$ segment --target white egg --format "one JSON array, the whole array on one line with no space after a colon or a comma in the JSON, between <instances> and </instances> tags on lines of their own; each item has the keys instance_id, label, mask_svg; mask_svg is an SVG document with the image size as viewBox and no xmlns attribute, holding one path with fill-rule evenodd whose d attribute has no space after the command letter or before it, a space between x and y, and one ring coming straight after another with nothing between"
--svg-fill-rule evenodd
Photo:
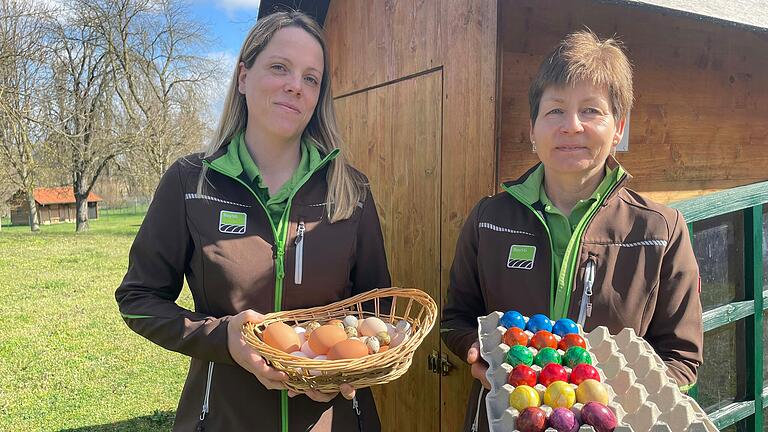
<instances>
[{"instance_id":1,"label":"white egg","mask_svg":"<svg viewBox=\"0 0 768 432\"><path fill-rule=\"evenodd\" d=\"M390 337L394 337L397 331L395 326L389 323L386 323L387 331Z\"/></svg>"},{"instance_id":2,"label":"white egg","mask_svg":"<svg viewBox=\"0 0 768 432\"><path fill-rule=\"evenodd\" d=\"M293 351L295 352L291 352L290 355L297 357L305 358L309 358L309 356L303 352L301 351Z\"/></svg>"},{"instance_id":3,"label":"white egg","mask_svg":"<svg viewBox=\"0 0 768 432\"><path fill-rule=\"evenodd\" d=\"M342 321L344 326L347 327L352 327L357 328L358 324L358 320L357 317L350 315L346 315Z\"/></svg>"},{"instance_id":4,"label":"white egg","mask_svg":"<svg viewBox=\"0 0 768 432\"><path fill-rule=\"evenodd\" d=\"M391 340L390 344L390 348L394 348L398 346L407 340L408 340L409 336L407 333L400 333L398 332Z\"/></svg>"},{"instance_id":5,"label":"white egg","mask_svg":"<svg viewBox=\"0 0 768 432\"><path fill-rule=\"evenodd\" d=\"M306 340L306 329L302 327L298 326L294 327L294 329L295 333L296 332L299 337L300 343L301 344L303 345Z\"/></svg>"},{"instance_id":6,"label":"white egg","mask_svg":"<svg viewBox=\"0 0 768 432\"><path fill-rule=\"evenodd\" d=\"M302 352L307 355L308 358L314 358L318 355L317 354L313 352L311 348L309 346L308 342L305 341L302 345L301 348L301 352Z\"/></svg>"},{"instance_id":7,"label":"white egg","mask_svg":"<svg viewBox=\"0 0 768 432\"><path fill-rule=\"evenodd\" d=\"M410 334L411 329L411 325L408 321L404 320L400 320L397 324L396 326L396 330L399 334L400 333Z\"/></svg>"},{"instance_id":8,"label":"white egg","mask_svg":"<svg viewBox=\"0 0 768 432\"><path fill-rule=\"evenodd\" d=\"M327 360L327 355L316 355L314 358L314 360Z\"/></svg>"},{"instance_id":9,"label":"white egg","mask_svg":"<svg viewBox=\"0 0 768 432\"><path fill-rule=\"evenodd\" d=\"M376 317L370 317L365 319L360 323L358 328L359 334L366 336L374 336L379 333L387 331L387 327L385 323L380 319Z\"/></svg>"}]
</instances>

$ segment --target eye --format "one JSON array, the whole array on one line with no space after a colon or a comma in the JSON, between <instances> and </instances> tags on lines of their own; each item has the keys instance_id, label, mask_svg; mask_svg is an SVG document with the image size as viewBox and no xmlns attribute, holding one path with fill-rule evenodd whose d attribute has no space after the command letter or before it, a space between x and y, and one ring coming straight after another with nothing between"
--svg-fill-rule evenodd
<instances>
[{"instance_id":1,"label":"eye","mask_svg":"<svg viewBox=\"0 0 768 432\"><path fill-rule=\"evenodd\" d=\"M583 110L584 113L596 115L601 115L603 114L601 110L597 108L592 107L588 107Z\"/></svg>"},{"instance_id":2,"label":"eye","mask_svg":"<svg viewBox=\"0 0 768 432\"><path fill-rule=\"evenodd\" d=\"M279 73L287 72L287 69L285 65L277 63L278 64L272 64L270 67L270 69L276 72L281 72Z\"/></svg>"},{"instance_id":3,"label":"eye","mask_svg":"<svg viewBox=\"0 0 768 432\"><path fill-rule=\"evenodd\" d=\"M558 108L556 108L551 110L546 113L547 115L552 114L561 114L563 113L562 109Z\"/></svg>"},{"instance_id":4,"label":"eye","mask_svg":"<svg viewBox=\"0 0 768 432\"><path fill-rule=\"evenodd\" d=\"M316 77L309 75L304 78L310 85L315 86L319 85L320 83L320 82Z\"/></svg>"}]
</instances>

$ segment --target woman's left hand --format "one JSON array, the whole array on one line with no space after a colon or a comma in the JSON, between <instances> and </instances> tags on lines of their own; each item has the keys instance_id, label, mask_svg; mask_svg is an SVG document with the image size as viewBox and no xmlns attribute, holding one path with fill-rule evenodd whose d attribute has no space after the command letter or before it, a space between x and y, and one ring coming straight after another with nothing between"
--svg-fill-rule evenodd
<instances>
[{"instance_id":1,"label":"woman's left hand","mask_svg":"<svg viewBox=\"0 0 768 432\"><path fill-rule=\"evenodd\" d=\"M347 384L341 384L340 388L340 392L330 393L323 393L316 390L307 390L303 392L296 392L292 390L288 390L288 396L293 397L300 394L304 394L311 399L317 402L328 402L335 398L337 394L341 393L341 394L345 399L350 400L354 398L355 394L355 389L351 385Z\"/></svg>"}]
</instances>

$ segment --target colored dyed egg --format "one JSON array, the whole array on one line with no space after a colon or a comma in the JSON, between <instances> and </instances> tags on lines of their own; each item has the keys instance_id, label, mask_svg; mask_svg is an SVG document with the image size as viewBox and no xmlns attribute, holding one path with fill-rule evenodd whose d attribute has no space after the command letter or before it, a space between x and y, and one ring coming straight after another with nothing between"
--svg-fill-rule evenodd
<instances>
[{"instance_id":1,"label":"colored dyed egg","mask_svg":"<svg viewBox=\"0 0 768 432\"><path fill-rule=\"evenodd\" d=\"M553 333L545 330L540 330L534 334L530 341L530 346L536 348L537 350L541 350L546 347L549 347L555 349L557 348L558 343Z\"/></svg>"},{"instance_id":2,"label":"colored dyed egg","mask_svg":"<svg viewBox=\"0 0 768 432\"><path fill-rule=\"evenodd\" d=\"M559 364L554 363L550 363L543 367L540 373L539 372L538 382L548 388L553 382L560 381L567 382L568 378L567 372L563 366Z\"/></svg>"},{"instance_id":3,"label":"colored dyed egg","mask_svg":"<svg viewBox=\"0 0 768 432\"><path fill-rule=\"evenodd\" d=\"M530 317L524 329L535 333L541 330L552 331L552 323L550 319L545 315L541 314L537 314Z\"/></svg>"},{"instance_id":4,"label":"colored dyed egg","mask_svg":"<svg viewBox=\"0 0 768 432\"><path fill-rule=\"evenodd\" d=\"M572 346L578 346L582 348L586 349L586 343L582 336L575 334L571 333L566 335L562 337L558 344L558 349L559 349L565 352Z\"/></svg>"},{"instance_id":5,"label":"colored dyed egg","mask_svg":"<svg viewBox=\"0 0 768 432\"><path fill-rule=\"evenodd\" d=\"M511 347L516 345L527 346L529 341L528 335L524 331L524 330L518 327L510 327L505 332L502 339L505 344Z\"/></svg>"},{"instance_id":6,"label":"colored dyed egg","mask_svg":"<svg viewBox=\"0 0 768 432\"><path fill-rule=\"evenodd\" d=\"M541 409L537 407L530 407L523 410L520 414L515 423L515 428L521 432L542 432L546 430L547 422L546 413Z\"/></svg>"},{"instance_id":7,"label":"colored dyed egg","mask_svg":"<svg viewBox=\"0 0 768 432\"><path fill-rule=\"evenodd\" d=\"M368 347L362 341L351 339L343 340L334 345L329 351L327 356L329 360L349 359L360 358L368 355L369 351Z\"/></svg>"},{"instance_id":8,"label":"colored dyed egg","mask_svg":"<svg viewBox=\"0 0 768 432\"><path fill-rule=\"evenodd\" d=\"M524 329L526 325L525 320L522 314L516 311L506 311L499 320L499 325L500 325L506 328L516 327Z\"/></svg>"},{"instance_id":9,"label":"colored dyed egg","mask_svg":"<svg viewBox=\"0 0 768 432\"><path fill-rule=\"evenodd\" d=\"M385 323L380 319L376 317L368 317L358 324L358 333L364 336L374 336L381 332L387 332L387 327Z\"/></svg>"},{"instance_id":10,"label":"colored dyed egg","mask_svg":"<svg viewBox=\"0 0 768 432\"><path fill-rule=\"evenodd\" d=\"M584 424L590 425L598 432L612 432L617 426L617 420L615 415L612 410L603 404L596 402L589 402L581 410L581 419Z\"/></svg>"},{"instance_id":11,"label":"colored dyed egg","mask_svg":"<svg viewBox=\"0 0 768 432\"><path fill-rule=\"evenodd\" d=\"M309 346L311 350L319 355L326 355L334 345L343 340L347 339L346 331L336 325L331 324L329 325L324 325L318 328L311 333L308 340Z\"/></svg>"},{"instance_id":12,"label":"colored dyed egg","mask_svg":"<svg viewBox=\"0 0 768 432\"><path fill-rule=\"evenodd\" d=\"M274 348L284 352L288 353L300 350L301 344L299 336L292 327L282 322L275 322L267 326L262 335L265 343Z\"/></svg>"},{"instance_id":13,"label":"colored dyed egg","mask_svg":"<svg viewBox=\"0 0 768 432\"><path fill-rule=\"evenodd\" d=\"M574 367L570 375L569 381L574 384L578 385L582 383L584 380L589 379L600 381L600 377L598 371L593 366L588 364L582 363Z\"/></svg>"},{"instance_id":14,"label":"colored dyed egg","mask_svg":"<svg viewBox=\"0 0 768 432\"><path fill-rule=\"evenodd\" d=\"M590 402L598 402L605 405L608 405L608 395L607 390L601 382L591 379L586 379L577 386L576 393L576 398L579 403L586 404Z\"/></svg>"},{"instance_id":15,"label":"colored dyed egg","mask_svg":"<svg viewBox=\"0 0 768 432\"><path fill-rule=\"evenodd\" d=\"M570 408L576 402L576 395L572 386L564 381L556 381L547 387L544 393L544 404L554 408Z\"/></svg>"},{"instance_id":16,"label":"colored dyed egg","mask_svg":"<svg viewBox=\"0 0 768 432\"><path fill-rule=\"evenodd\" d=\"M558 319L553 326L552 331L555 334L563 338L566 334L578 334L579 330L576 324L573 320L566 318Z\"/></svg>"},{"instance_id":17,"label":"colored dyed egg","mask_svg":"<svg viewBox=\"0 0 768 432\"><path fill-rule=\"evenodd\" d=\"M549 426L559 432L577 432L580 426L575 414L571 410L564 408L555 408L549 417Z\"/></svg>"},{"instance_id":18,"label":"colored dyed egg","mask_svg":"<svg viewBox=\"0 0 768 432\"><path fill-rule=\"evenodd\" d=\"M520 364L524 364L528 366L531 366L533 362L533 355L531 351L526 347L519 345L515 345L510 348L506 355L505 362L509 364L514 367Z\"/></svg>"},{"instance_id":19,"label":"colored dyed egg","mask_svg":"<svg viewBox=\"0 0 768 432\"><path fill-rule=\"evenodd\" d=\"M507 382L511 385L515 387L525 385L532 387L536 385L537 380L537 376L535 371L530 367L524 364L520 364L513 368L508 377Z\"/></svg>"},{"instance_id":20,"label":"colored dyed egg","mask_svg":"<svg viewBox=\"0 0 768 432\"><path fill-rule=\"evenodd\" d=\"M562 357L562 364L573 369L576 365L584 363L591 365L592 361L589 352L585 349L577 346L573 346L568 349Z\"/></svg>"},{"instance_id":21,"label":"colored dyed egg","mask_svg":"<svg viewBox=\"0 0 768 432\"><path fill-rule=\"evenodd\" d=\"M540 404L540 400L539 393L532 387L526 385L522 385L515 388L509 396L509 400L510 406L519 411L521 411L529 407L538 407Z\"/></svg>"},{"instance_id":22,"label":"colored dyed egg","mask_svg":"<svg viewBox=\"0 0 768 432\"><path fill-rule=\"evenodd\" d=\"M534 364L543 367L551 363L560 364L562 363L561 355L553 348L549 347L545 347L538 352L534 358Z\"/></svg>"}]
</instances>

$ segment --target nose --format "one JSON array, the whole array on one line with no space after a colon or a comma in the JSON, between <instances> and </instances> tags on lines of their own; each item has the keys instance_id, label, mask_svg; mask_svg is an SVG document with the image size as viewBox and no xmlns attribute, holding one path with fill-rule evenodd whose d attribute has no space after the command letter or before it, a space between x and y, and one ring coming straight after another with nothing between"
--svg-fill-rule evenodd
<instances>
[{"instance_id":1,"label":"nose","mask_svg":"<svg viewBox=\"0 0 768 432\"><path fill-rule=\"evenodd\" d=\"M567 113L562 117L561 132L565 134L571 134L580 133L584 131L583 126L578 114L579 113Z\"/></svg>"},{"instance_id":2,"label":"nose","mask_svg":"<svg viewBox=\"0 0 768 432\"><path fill-rule=\"evenodd\" d=\"M291 94L298 96L302 95L302 77L300 76L290 75L286 80L284 87L284 91Z\"/></svg>"}]
</instances>

